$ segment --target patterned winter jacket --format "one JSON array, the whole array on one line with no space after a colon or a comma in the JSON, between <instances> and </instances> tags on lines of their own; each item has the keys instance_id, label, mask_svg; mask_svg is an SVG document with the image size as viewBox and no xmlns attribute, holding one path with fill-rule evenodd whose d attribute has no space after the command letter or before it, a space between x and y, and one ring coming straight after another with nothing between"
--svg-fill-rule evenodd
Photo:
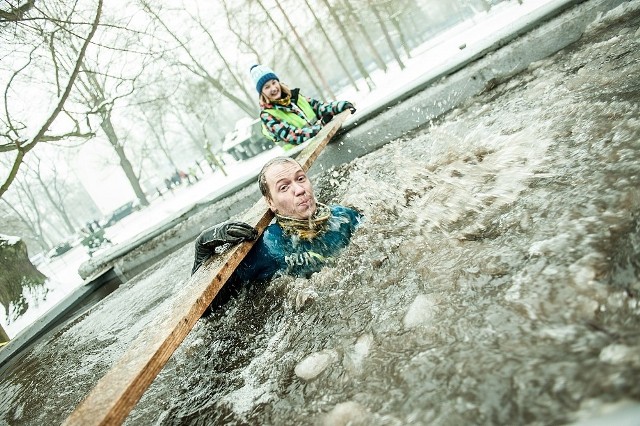
<instances>
[{"instance_id":1,"label":"patterned winter jacket","mask_svg":"<svg viewBox=\"0 0 640 426\"><path fill-rule=\"evenodd\" d=\"M291 103L289 106L285 106L274 104L262 104L260 116L266 136L278 143L285 144L284 149L290 148L294 145L298 145L315 136L320 130L323 124L327 123L337 114L351 107L351 103L347 101L336 101L328 103L324 103L312 98L305 97L315 114L313 117L308 117L304 114L303 109L298 106L298 97L303 95L300 94L298 88L292 90ZM274 109L295 115L303 120L304 125L300 127L274 116L270 111Z\"/></svg>"}]
</instances>

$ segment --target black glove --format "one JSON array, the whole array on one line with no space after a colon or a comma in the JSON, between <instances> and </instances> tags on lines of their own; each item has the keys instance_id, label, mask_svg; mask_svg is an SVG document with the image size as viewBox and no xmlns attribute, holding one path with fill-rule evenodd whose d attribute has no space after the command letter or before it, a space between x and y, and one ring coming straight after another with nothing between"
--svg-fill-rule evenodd
<instances>
[{"instance_id":1,"label":"black glove","mask_svg":"<svg viewBox=\"0 0 640 426\"><path fill-rule=\"evenodd\" d=\"M343 111L349 109L352 115L353 114L356 112L356 109L353 104L349 102L345 102Z\"/></svg>"},{"instance_id":2,"label":"black glove","mask_svg":"<svg viewBox=\"0 0 640 426\"><path fill-rule=\"evenodd\" d=\"M246 240L253 240L257 238L258 232L248 224L240 222L226 222L209 228L200 234L195 243L195 255L194 264L192 270L192 274L210 257L216 253L216 248L226 244L236 244Z\"/></svg>"},{"instance_id":3,"label":"black glove","mask_svg":"<svg viewBox=\"0 0 640 426\"><path fill-rule=\"evenodd\" d=\"M197 244L205 246L210 248L214 248L227 243L236 244L245 240L254 240L257 236L257 232L254 228L247 224L242 222L226 222L212 227L202 232L197 240Z\"/></svg>"},{"instance_id":4,"label":"black glove","mask_svg":"<svg viewBox=\"0 0 640 426\"><path fill-rule=\"evenodd\" d=\"M323 115L320 120L322 126L323 126L329 123L333 118L333 114L329 112Z\"/></svg>"}]
</instances>

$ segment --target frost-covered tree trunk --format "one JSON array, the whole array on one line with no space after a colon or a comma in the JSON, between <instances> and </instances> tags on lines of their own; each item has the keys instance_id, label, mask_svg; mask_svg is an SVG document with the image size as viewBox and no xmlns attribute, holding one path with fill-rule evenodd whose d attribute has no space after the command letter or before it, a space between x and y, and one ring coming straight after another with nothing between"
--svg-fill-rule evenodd
<instances>
[{"instance_id":1,"label":"frost-covered tree trunk","mask_svg":"<svg viewBox=\"0 0 640 426\"><path fill-rule=\"evenodd\" d=\"M362 22L362 20L352 7L349 0L344 0L344 4L345 8L348 13L348 17L349 21L357 26L359 32L363 37L379 69L383 70L386 74L387 69L386 62L380 54L369 34Z\"/></svg>"},{"instance_id":2,"label":"frost-covered tree trunk","mask_svg":"<svg viewBox=\"0 0 640 426\"><path fill-rule=\"evenodd\" d=\"M309 0L305 0L305 2L314 19L316 26L323 34L336 59L337 59L343 71L356 91L359 90L357 84L348 68L342 59L342 55L338 51L332 39L328 34L322 22L316 14L314 9L309 2Z\"/></svg>"},{"instance_id":3,"label":"frost-covered tree trunk","mask_svg":"<svg viewBox=\"0 0 640 426\"><path fill-rule=\"evenodd\" d=\"M123 147L118 138L111 122L110 115L106 113L100 125L107 137L111 145L115 151L119 159L120 165L126 176L139 201L142 206L148 206L149 203L145 194L140 184L138 176L134 172L133 167L126 154Z\"/></svg>"},{"instance_id":4,"label":"frost-covered tree trunk","mask_svg":"<svg viewBox=\"0 0 640 426\"><path fill-rule=\"evenodd\" d=\"M0 326L0 343L4 343L9 341L10 339L9 337L1 325Z\"/></svg>"},{"instance_id":5,"label":"frost-covered tree trunk","mask_svg":"<svg viewBox=\"0 0 640 426\"><path fill-rule=\"evenodd\" d=\"M16 317L24 313L28 308L28 303L23 294L24 289L30 287L42 286L46 279L46 276L36 269L29 259L26 244L19 238L10 236L0 235L0 270L2 270L2 274L0 274L0 303L4 308L7 317L12 314ZM8 320L16 319L12 317Z\"/></svg>"},{"instance_id":6,"label":"frost-covered tree trunk","mask_svg":"<svg viewBox=\"0 0 640 426\"><path fill-rule=\"evenodd\" d=\"M376 6L369 0L368 0L370 7L376 18L381 28L383 34L391 52L394 57L400 68L400 69L404 69L405 67L396 48L395 47L383 18L380 13Z\"/></svg>"},{"instance_id":7,"label":"frost-covered tree trunk","mask_svg":"<svg viewBox=\"0 0 640 426\"><path fill-rule=\"evenodd\" d=\"M359 55L351 38L348 32L338 16L335 10L331 5L328 0L322 0L322 3L325 5L333 19L336 23L339 30L343 36L350 52L362 77L364 78L370 90L372 90L375 86Z\"/></svg>"}]
</instances>

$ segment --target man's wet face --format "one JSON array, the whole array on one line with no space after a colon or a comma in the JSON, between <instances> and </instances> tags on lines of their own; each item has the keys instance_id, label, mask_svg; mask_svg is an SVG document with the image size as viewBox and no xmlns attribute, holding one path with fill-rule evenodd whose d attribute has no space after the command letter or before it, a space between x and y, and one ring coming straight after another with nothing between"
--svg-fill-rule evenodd
<instances>
[{"instance_id":1,"label":"man's wet face","mask_svg":"<svg viewBox=\"0 0 640 426\"><path fill-rule=\"evenodd\" d=\"M271 210L283 216L299 219L306 219L312 216L316 210L316 203L311 183L304 172L298 164L292 161L273 165L267 169L264 175L270 196L267 201Z\"/></svg>"}]
</instances>

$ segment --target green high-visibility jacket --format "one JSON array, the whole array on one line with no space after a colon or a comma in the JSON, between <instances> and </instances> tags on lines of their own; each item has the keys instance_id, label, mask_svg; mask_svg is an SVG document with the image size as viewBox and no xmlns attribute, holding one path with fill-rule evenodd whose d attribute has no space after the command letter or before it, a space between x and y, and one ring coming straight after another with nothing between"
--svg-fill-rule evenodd
<instances>
[{"instance_id":1,"label":"green high-visibility jacket","mask_svg":"<svg viewBox=\"0 0 640 426\"><path fill-rule=\"evenodd\" d=\"M292 111L286 111L273 108L263 109L274 117L295 127L300 128L310 126L317 122L318 119L313 109L304 95L298 95L296 104L302 112L306 119L304 119ZM262 132L267 138L275 142L275 140L263 122L262 127ZM282 147L286 150L293 148L294 144L288 143Z\"/></svg>"}]
</instances>

